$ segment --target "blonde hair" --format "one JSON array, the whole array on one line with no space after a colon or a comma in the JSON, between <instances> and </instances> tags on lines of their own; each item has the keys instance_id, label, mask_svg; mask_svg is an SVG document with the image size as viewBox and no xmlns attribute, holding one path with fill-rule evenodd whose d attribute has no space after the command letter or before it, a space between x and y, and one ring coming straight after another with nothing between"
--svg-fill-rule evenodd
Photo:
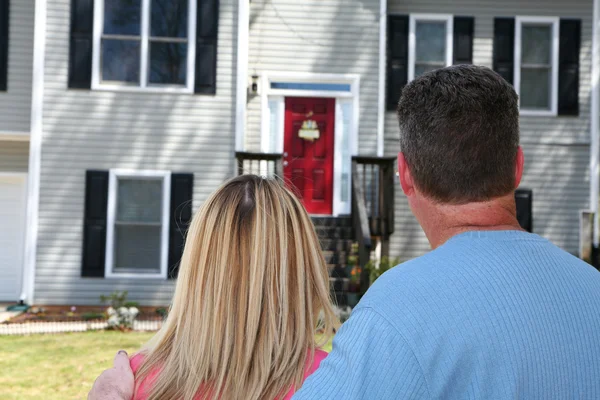
<instances>
[{"instance_id":1,"label":"blonde hair","mask_svg":"<svg viewBox=\"0 0 600 400\"><path fill-rule=\"evenodd\" d=\"M205 399L249 399L265 400L283 397L290 388L298 389L303 381L306 364L312 362L314 351L321 343L316 342L315 335L318 330L324 343L329 339L338 323L330 299L328 272L312 222L298 199L277 180L244 175L227 182L211 195L194 217L188 232L171 309L163 327L142 350L145 357L136 375L136 385L148 378L154 368L160 369L157 377L149 381L148 399L193 399L195 395Z\"/></svg>"}]
</instances>

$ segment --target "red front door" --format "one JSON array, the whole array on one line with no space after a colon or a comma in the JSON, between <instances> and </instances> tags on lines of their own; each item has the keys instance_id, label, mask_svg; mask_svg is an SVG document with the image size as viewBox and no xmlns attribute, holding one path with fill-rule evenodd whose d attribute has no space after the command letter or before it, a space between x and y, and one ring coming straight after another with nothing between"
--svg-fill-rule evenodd
<instances>
[{"instance_id":1,"label":"red front door","mask_svg":"<svg viewBox=\"0 0 600 400\"><path fill-rule=\"evenodd\" d=\"M312 214L332 215L333 191L334 130L335 112L335 99L323 98L285 98L284 160L284 177L301 199L308 212ZM319 130L313 129L310 135L306 134L306 128L315 128Z\"/></svg>"}]
</instances>

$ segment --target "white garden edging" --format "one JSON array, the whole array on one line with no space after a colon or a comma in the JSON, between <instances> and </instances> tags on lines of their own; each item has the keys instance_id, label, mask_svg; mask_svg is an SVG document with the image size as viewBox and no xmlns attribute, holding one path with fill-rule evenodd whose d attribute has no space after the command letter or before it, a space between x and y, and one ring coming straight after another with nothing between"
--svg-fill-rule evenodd
<instances>
[{"instance_id":1,"label":"white garden edging","mask_svg":"<svg viewBox=\"0 0 600 400\"><path fill-rule=\"evenodd\" d=\"M92 321L88 322L82 321L80 322L30 322L11 324L0 324L0 335L23 335L45 333L54 333L81 332L106 329L108 326L107 322L99 321ZM135 320L133 324L133 331L156 331L160 329L162 325L162 321L157 321L143 320L139 321Z\"/></svg>"}]
</instances>

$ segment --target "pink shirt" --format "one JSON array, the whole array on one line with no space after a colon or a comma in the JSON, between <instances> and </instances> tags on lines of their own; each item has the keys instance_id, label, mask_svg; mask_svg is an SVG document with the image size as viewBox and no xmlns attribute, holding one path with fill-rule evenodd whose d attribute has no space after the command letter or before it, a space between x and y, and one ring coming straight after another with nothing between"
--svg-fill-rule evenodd
<instances>
[{"instance_id":1,"label":"pink shirt","mask_svg":"<svg viewBox=\"0 0 600 400\"><path fill-rule=\"evenodd\" d=\"M312 365L306 365L306 372L304 378L305 379L313 373L314 373L319 366L321 361L327 357L328 353L321 350L315 350L314 359ZM146 400L147 398L146 394L148 387L146 380L143 380L138 389L134 395L133 400ZM136 373L140 366L143 360L143 355L137 354L131 358L130 363L133 372ZM151 380L155 378L159 372L158 368L153 370L148 378ZM283 400L290 400L295 392L291 389L286 395Z\"/></svg>"}]
</instances>

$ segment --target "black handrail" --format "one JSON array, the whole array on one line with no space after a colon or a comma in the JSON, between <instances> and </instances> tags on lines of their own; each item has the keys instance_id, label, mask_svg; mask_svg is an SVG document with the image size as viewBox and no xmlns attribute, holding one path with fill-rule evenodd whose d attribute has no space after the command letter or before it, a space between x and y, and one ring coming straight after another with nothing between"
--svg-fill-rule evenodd
<instances>
[{"instance_id":1,"label":"black handrail","mask_svg":"<svg viewBox=\"0 0 600 400\"><path fill-rule=\"evenodd\" d=\"M243 152L236 152L236 157L238 168L238 175L241 175L249 173L260 175L273 176L283 178L283 155L279 153L265 153ZM266 166L261 163L266 161Z\"/></svg>"},{"instance_id":2,"label":"black handrail","mask_svg":"<svg viewBox=\"0 0 600 400\"><path fill-rule=\"evenodd\" d=\"M369 220L366 207L363 183L358 177L358 168L356 163L352 163L352 174L353 178L352 183L352 219L353 227L358 245L359 265L363 267L366 265L369 260L370 251L372 246L371 232L369 224Z\"/></svg>"}]
</instances>

